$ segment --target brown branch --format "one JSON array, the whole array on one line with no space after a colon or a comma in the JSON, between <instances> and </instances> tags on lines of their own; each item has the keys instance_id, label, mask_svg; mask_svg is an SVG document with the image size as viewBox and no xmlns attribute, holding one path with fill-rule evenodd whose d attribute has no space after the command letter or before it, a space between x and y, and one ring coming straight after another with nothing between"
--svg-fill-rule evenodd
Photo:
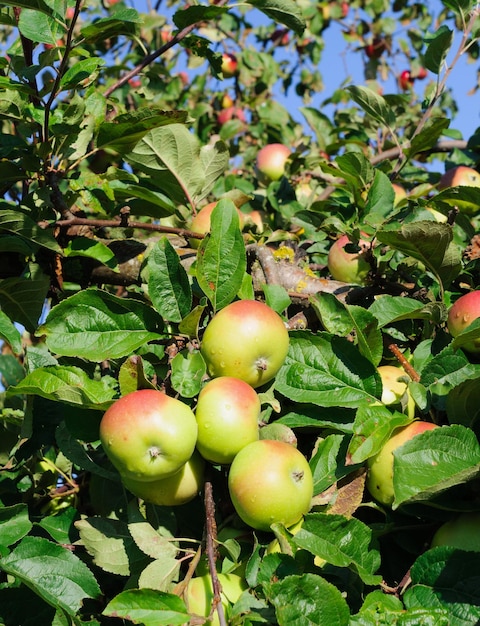
<instances>
[{"instance_id":1,"label":"brown branch","mask_svg":"<svg viewBox=\"0 0 480 626\"><path fill-rule=\"evenodd\" d=\"M391 352L392 352L399 362L402 367L411 379L411 380L415 382L419 382L421 377L412 366L401 352L396 344L392 343L388 347Z\"/></svg>"},{"instance_id":2,"label":"brown branch","mask_svg":"<svg viewBox=\"0 0 480 626\"><path fill-rule=\"evenodd\" d=\"M206 518L206 550L210 574L212 581L214 595L212 603L212 613L216 610L218 615L220 626L227 626L222 602L221 601L221 584L218 578L216 567L216 551L217 529L215 517L215 503L214 503L212 486L211 482L206 480L204 490L204 498Z\"/></svg>"}]
</instances>

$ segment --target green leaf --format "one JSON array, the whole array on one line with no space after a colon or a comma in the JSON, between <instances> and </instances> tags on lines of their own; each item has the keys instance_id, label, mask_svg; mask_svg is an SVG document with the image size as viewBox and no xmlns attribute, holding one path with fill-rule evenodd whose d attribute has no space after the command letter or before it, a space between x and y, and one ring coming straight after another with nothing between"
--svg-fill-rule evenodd
<instances>
[{"instance_id":1,"label":"green leaf","mask_svg":"<svg viewBox=\"0 0 480 626\"><path fill-rule=\"evenodd\" d=\"M405 151L405 155L412 159L416 154L434 147L444 132L449 127L450 121L444 117L435 117L430 119L429 119L418 135L415 136L411 141L410 147Z\"/></svg>"},{"instance_id":2,"label":"green leaf","mask_svg":"<svg viewBox=\"0 0 480 626\"><path fill-rule=\"evenodd\" d=\"M444 213L448 214L448 208L457 208L468 216L475 215L478 211L478 207L480 204L480 189L475 187L463 185L446 188L435 195L435 204L437 204L443 208L442 205L446 205Z\"/></svg>"},{"instance_id":3,"label":"green leaf","mask_svg":"<svg viewBox=\"0 0 480 626\"><path fill-rule=\"evenodd\" d=\"M16 385L8 388L7 396L20 395L37 395L55 401L60 401L69 404L80 405L85 408L90 407L97 409L107 409L116 393L107 379L93 380L89 378L87 372L78 367L56 365L35 369Z\"/></svg>"},{"instance_id":4,"label":"green leaf","mask_svg":"<svg viewBox=\"0 0 480 626\"><path fill-rule=\"evenodd\" d=\"M379 452L390 437L395 428L405 425L412 421L408 415L395 411L393 413L385 406L381 404L374 406L363 406L358 409L353 426L353 435L348 450L352 463L361 463L372 456Z\"/></svg>"},{"instance_id":5,"label":"green leaf","mask_svg":"<svg viewBox=\"0 0 480 626\"><path fill-rule=\"evenodd\" d=\"M120 388L120 395L123 396L138 389L151 388L155 388L147 378L142 357L138 355L132 355L126 359L120 368L118 379Z\"/></svg>"},{"instance_id":6,"label":"green leaf","mask_svg":"<svg viewBox=\"0 0 480 626\"><path fill-rule=\"evenodd\" d=\"M37 43L41 43L56 44L57 40L64 35L65 29L58 20L39 11L28 9L23 9L20 14L18 25L19 29L23 36Z\"/></svg>"},{"instance_id":7,"label":"green leaf","mask_svg":"<svg viewBox=\"0 0 480 626\"><path fill-rule=\"evenodd\" d=\"M20 333L15 326L10 320L6 313L0 310L0 338L9 344L12 350L16 354L22 353L22 337Z\"/></svg>"},{"instance_id":8,"label":"green leaf","mask_svg":"<svg viewBox=\"0 0 480 626\"><path fill-rule=\"evenodd\" d=\"M72 539L72 528L74 520L79 516L78 511L73 507L69 507L69 508L56 515L51 515L44 517L37 522L40 527L44 530L58 543L69 544Z\"/></svg>"},{"instance_id":9,"label":"green leaf","mask_svg":"<svg viewBox=\"0 0 480 626\"><path fill-rule=\"evenodd\" d=\"M100 67L106 63L103 59L96 57L92 57L77 62L65 72L60 82L60 87L65 90L77 88L78 86L85 87L95 81Z\"/></svg>"},{"instance_id":10,"label":"green leaf","mask_svg":"<svg viewBox=\"0 0 480 626\"><path fill-rule=\"evenodd\" d=\"M444 64L448 52L452 44L453 38L453 31L449 29L446 25L442 25L434 34L425 36L424 40L427 46L424 56L424 61L425 67L434 73L439 74Z\"/></svg>"},{"instance_id":11,"label":"green leaf","mask_svg":"<svg viewBox=\"0 0 480 626\"><path fill-rule=\"evenodd\" d=\"M374 590L366 596L365 600L358 614L353 615L348 626L369 626L382 624L394 626L414 626L418 625L427 626L449 626L449 615L447 610L430 608L414 608L406 610L400 599L381 590Z\"/></svg>"},{"instance_id":12,"label":"green leaf","mask_svg":"<svg viewBox=\"0 0 480 626\"><path fill-rule=\"evenodd\" d=\"M394 203L395 195L393 187L387 175L380 170L376 170L373 182L368 192L367 200L365 208L365 222L373 226L377 227L381 225L386 221L387 217L395 211Z\"/></svg>"},{"instance_id":13,"label":"green leaf","mask_svg":"<svg viewBox=\"0 0 480 626\"><path fill-rule=\"evenodd\" d=\"M113 12L109 17L98 19L89 23L81 29L81 35L90 43L100 40L104 41L110 38L115 37L121 34L130 35L135 34L138 25L142 24L142 19L138 12L134 9L123 7Z\"/></svg>"},{"instance_id":14,"label":"green leaf","mask_svg":"<svg viewBox=\"0 0 480 626\"><path fill-rule=\"evenodd\" d=\"M450 424L460 424L470 428L478 434L478 421L480 417L480 389L479 378L472 379L463 381L449 392L446 398L446 409L448 420Z\"/></svg>"},{"instance_id":15,"label":"green leaf","mask_svg":"<svg viewBox=\"0 0 480 626\"><path fill-rule=\"evenodd\" d=\"M291 300L286 289L282 285L265 283L262 286L265 296L265 300L268 306L280 314L283 314L291 304Z\"/></svg>"},{"instance_id":16,"label":"green leaf","mask_svg":"<svg viewBox=\"0 0 480 626\"><path fill-rule=\"evenodd\" d=\"M38 336L44 335L47 345L52 352L60 355L81 357L96 362L126 356L149 341L161 338L160 333L163 327L163 321L153 309L142 302L131 299L119 298L95 288L91 288L77 293L63 301L51 309L44 324L37 331Z\"/></svg>"},{"instance_id":17,"label":"green leaf","mask_svg":"<svg viewBox=\"0 0 480 626\"><path fill-rule=\"evenodd\" d=\"M447 316L446 306L439 303L430 303L424 304L411 298L400 296L392 296L387 294L379 297L371 304L368 310L377 318L379 328L381 328L402 320L411 319L421 319L430 320L435 323L440 323L446 320Z\"/></svg>"},{"instance_id":18,"label":"green leaf","mask_svg":"<svg viewBox=\"0 0 480 626\"><path fill-rule=\"evenodd\" d=\"M17 504L12 506L0 507L0 545L5 546L9 546L17 542L30 532L33 525L29 518L28 506L25 504Z\"/></svg>"},{"instance_id":19,"label":"green leaf","mask_svg":"<svg viewBox=\"0 0 480 626\"><path fill-rule=\"evenodd\" d=\"M208 172L205 166L205 157L201 155L198 139L182 124L171 124L166 126L152 129L137 143L133 151L125 156L126 160L158 178L157 183L167 184L169 190L185 198L190 202L194 204L209 193L215 181L227 167L229 156L228 147L222 142L217 142L205 151L207 155ZM164 172L168 172L169 178L164 176ZM158 177L158 172L162 172L161 178Z\"/></svg>"},{"instance_id":20,"label":"green leaf","mask_svg":"<svg viewBox=\"0 0 480 626\"><path fill-rule=\"evenodd\" d=\"M148 292L154 306L161 316L167 320L178 323L189 313L192 303L192 293L187 273L181 264L178 254L169 241L167 237L163 238L155 244L148 257Z\"/></svg>"},{"instance_id":21,"label":"green leaf","mask_svg":"<svg viewBox=\"0 0 480 626\"><path fill-rule=\"evenodd\" d=\"M17 2L16 0L6 0L2 1L2 5L7 6L15 7L19 7L23 9L40 11L45 14L50 16L56 14L51 7L49 2L42 0L21 0ZM64 17L61 15L57 14L57 17Z\"/></svg>"},{"instance_id":22,"label":"green leaf","mask_svg":"<svg viewBox=\"0 0 480 626\"><path fill-rule=\"evenodd\" d=\"M296 35L301 36L306 27L305 20L298 4L292 0L248 0L248 4L250 4L264 13L270 18L276 22L283 24L294 31Z\"/></svg>"},{"instance_id":23,"label":"green leaf","mask_svg":"<svg viewBox=\"0 0 480 626\"><path fill-rule=\"evenodd\" d=\"M142 553L136 545L128 530L128 525L121 521L114 519L109 519L98 517L87 517L74 523L80 534L81 541L87 551L93 558L96 565L107 572L125 577L136 571L143 569L148 561L146 556Z\"/></svg>"},{"instance_id":24,"label":"green leaf","mask_svg":"<svg viewBox=\"0 0 480 626\"><path fill-rule=\"evenodd\" d=\"M453 486L466 482L477 476L480 472L480 446L474 433L469 429L459 425L451 425L424 432L414 437L398 448L394 453L394 471L393 480L395 497L393 509L407 502L420 501L425 501Z\"/></svg>"},{"instance_id":25,"label":"green leaf","mask_svg":"<svg viewBox=\"0 0 480 626\"><path fill-rule=\"evenodd\" d=\"M206 373L206 365L204 359L199 351L190 351L186 350L177 353L171 362L171 379L173 388L184 398L194 398L199 392L202 385L202 380Z\"/></svg>"},{"instance_id":26,"label":"green leaf","mask_svg":"<svg viewBox=\"0 0 480 626\"><path fill-rule=\"evenodd\" d=\"M311 301L315 309L319 314L324 328L329 332L344 336L349 335L353 330L360 353L375 365L380 363L383 352L383 342L381 333L377 326L377 321L373 314L362 307L353 305L346 305L332 294L323 292L314 296Z\"/></svg>"},{"instance_id":27,"label":"green leaf","mask_svg":"<svg viewBox=\"0 0 480 626\"><path fill-rule=\"evenodd\" d=\"M320 513L306 514L301 528L294 536L292 540L297 546L304 549L338 567L347 567L356 572L367 585L379 584L381 577L375 573L380 565L380 553L372 531L366 524L355 518L347 518L341 515Z\"/></svg>"},{"instance_id":28,"label":"green leaf","mask_svg":"<svg viewBox=\"0 0 480 626\"><path fill-rule=\"evenodd\" d=\"M457 276L461 268L461 259L460 254L448 252L453 236L453 231L449 225L432 221L419 221L401 225L400 230L396 224L377 232L378 240L422 262L434 275L447 284L452 280L452 276Z\"/></svg>"},{"instance_id":29,"label":"green leaf","mask_svg":"<svg viewBox=\"0 0 480 626\"><path fill-rule=\"evenodd\" d=\"M449 619L448 626L474 626L480 622L480 554L476 552L466 552L445 546L429 550L417 558L410 571L411 582L403 597L406 609L425 608L442 609L448 612Z\"/></svg>"},{"instance_id":30,"label":"green leaf","mask_svg":"<svg viewBox=\"0 0 480 626\"><path fill-rule=\"evenodd\" d=\"M86 565L69 550L40 537L25 537L17 547L8 555L0 560L0 568L20 580L38 594L51 606L61 608L69 615L74 616L80 609L85 598L96 598L100 596L100 589L93 575Z\"/></svg>"},{"instance_id":31,"label":"green leaf","mask_svg":"<svg viewBox=\"0 0 480 626\"><path fill-rule=\"evenodd\" d=\"M62 253L62 249L52 235L51 231L41 228L27 215L18 210L11 210L7 203L0 203L0 231L5 230L39 246L46 248L60 254Z\"/></svg>"},{"instance_id":32,"label":"green leaf","mask_svg":"<svg viewBox=\"0 0 480 626\"><path fill-rule=\"evenodd\" d=\"M461 332L456 336L451 343L451 348L458 349L467 346L473 342L477 342L480 338L480 319L476 318Z\"/></svg>"},{"instance_id":33,"label":"green leaf","mask_svg":"<svg viewBox=\"0 0 480 626\"><path fill-rule=\"evenodd\" d=\"M104 122L100 124L96 141L96 147L99 149L108 147L121 152L132 150L137 142L148 132L153 129L170 124L177 123L183 124L187 122L188 118L188 113L183 111L165 111L153 106L143 108L117 116L113 120Z\"/></svg>"},{"instance_id":34,"label":"green leaf","mask_svg":"<svg viewBox=\"0 0 480 626\"><path fill-rule=\"evenodd\" d=\"M339 453L343 452L343 458L345 458L345 435L331 434L321 441L316 447L315 453L309 463L311 468L314 481L314 488L313 492L314 496L319 494L327 489L342 477L341 471L342 467L341 461L342 455Z\"/></svg>"},{"instance_id":35,"label":"green leaf","mask_svg":"<svg viewBox=\"0 0 480 626\"><path fill-rule=\"evenodd\" d=\"M291 332L289 352L284 365L276 376L276 389L289 399L299 402L306 402L327 407L349 407L356 408L362 404L374 402L381 393L381 380L374 365L362 355L356 347L346 339L325 333L313 335L306 331Z\"/></svg>"},{"instance_id":36,"label":"green leaf","mask_svg":"<svg viewBox=\"0 0 480 626\"><path fill-rule=\"evenodd\" d=\"M120 593L108 603L102 614L108 617L124 618L133 623L148 626L179 626L188 622L190 618L183 601L176 595L150 589L130 589Z\"/></svg>"},{"instance_id":37,"label":"green leaf","mask_svg":"<svg viewBox=\"0 0 480 626\"><path fill-rule=\"evenodd\" d=\"M29 273L24 276L8 278L0 281L0 298L3 312L13 321L20 323L31 333L35 332L39 319L42 314L45 301L50 285L50 279L43 271L40 266L32 263L29 267Z\"/></svg>"},{"instance_id":38,"label":"green leaf","mask_svg":"<svg viewBox=\"0 0 480 626\"><path fill-rule=\"evenodd\" d=\"M213 20L220 17L229 10L227 7L211 6L201 6L198 5L194 6L188 6L184 9L175 12L173 16L173 20L178 29L182 29L193 24L204 21Z\"/></svg>"},{"instance_id":39,"label":"green leaf","mask_svg":"<svg viewBox=\"0 0 480 626\"><path fill-rule=\"evenodd\" d=\"M212 304L214 311L221 309L233 300L241 286L246 269L246 254L244 240L240 229L239 220L236 208L233 202L227 199L222 199L216 205L211 215L211 232L201 241L197 255L196 274L199 285Z\"/></svg>"},{"instance_id":40,"label":"green leaf","mask_svg":"<svg viewBox=\"0 0 480 626\"><path fill-rule=\"evenodd\" d=\"M139 521L128 524L128 528L130 533L138 548L147 555L154 559L161 559L167 557L173 557L177 554L178 550L173 542L171 533L161 527L157 530L149 523L145 521Z\"/></svg>"},{"instance_id":41,"label":"green leaf","mask_svg":"<svg viewBox=\"0 0 480 626\"><path fill-rule=\"evenodd\" d=\"M84 257L93 259L109 267L112 271L119 272L115 256L111 249L102 242L88 238L79 236L69 242L67 246L64 250L65 257Z\"/></svg>"},{"instance_id":42,"label":"green leaf","mask_svg":"<svg viewBox=\"0 0 480 626\"><path fill-rule=\"evenodd\" d=\"M388 105L386 100L378 93L367 87L356 85L351 85L345 89L350 94L352 98L365 112L382 125L393 128L395 124L396 117L394 112Z\"/></svg>"}]
</instances>

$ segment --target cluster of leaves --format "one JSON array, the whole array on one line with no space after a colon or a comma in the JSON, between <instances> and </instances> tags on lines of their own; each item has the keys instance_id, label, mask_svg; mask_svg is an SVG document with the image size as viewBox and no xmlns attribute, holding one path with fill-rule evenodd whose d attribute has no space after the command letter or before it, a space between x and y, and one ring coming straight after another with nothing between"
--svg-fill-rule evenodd
<instances>
[{"instance_id":1,"label":"cluster of leaves","mask_svg":"<svg viewBox=\"0 0 480 626\"><path fill-rule=\"evenodd\" d=\"M143 505L125 491L98 443L98 427L104 410L120 395L149 386L162 388L193 406L206 375L198 345L210 316L236 298L264 298L292 327L289 356L273 384L261 390L263 424L279 423L293 430L311 465L315 483L313 507L297 535L275 527L282 551L266 555L272 533L255 533L240 525L225 494L225 470L211 467L219 533L217 571L242 573L249 587L230 611L233 624L475 624L480 619L478 581L480 555L427 546L438 525L460 511L478 510L480 364L461 347L480 335L480 324L453 340L444 328L448 306L460 293L480 283L475 235L479 226L480 189L470 188L435 189L441 163L476 165L479 139L473 132L467 144L447 127L456 105L445 87L450 70L444 61L458 34L458 54L476 55L477 12L468 0L445 1L437 30L426 5L382 2L291 2L287 0L253 0L240 10L222 2L179 8L171 2L172 22L155 10L143 14L120 3L33 0L0 3L5 55L1 62L0 336L4 341L0 364L3 386L0 419L0 624L113 624L119 619L147 625L188 623L189 617L182 595L193 563L205 569L204 507L200 498L175 509ZM410 417L381 403L382 385L376 366L396 360L392 350L418 375L409 384L418 416L443 426L405 445L395 458L395 501L391 510L378 506L364 490L365 464ZM342 86L323 103L335 105L331 118L309 103L322 82L318 69L326 28L340 28L351 53L362 54L374 36L388 40L384 55L365 59L366 85ZM356 289L330 281L326 264L329 247L339 233L375 238L369 283ZM432 72L424 93L379 94L375 83L393 72L399 59ZM285 177L268 185L258 180L253 164L258 147L278 140L293 149ZM205 202L218 199L209 233L195 250L188 246L188 222ZM301 109L309 134L275 98L276 90L293 87L306 104ZM247 114L219 126L217 115L226 92ZM237 54L239 75L226 81L220 71L222 50ZM263 221L242 234L235 206ZM396 203L392 180L403 185L409 196ZM409 24L407 40L397 34L398 23ZM447 219L438 223L431 209Z\"/></svg>"}]
</instances>

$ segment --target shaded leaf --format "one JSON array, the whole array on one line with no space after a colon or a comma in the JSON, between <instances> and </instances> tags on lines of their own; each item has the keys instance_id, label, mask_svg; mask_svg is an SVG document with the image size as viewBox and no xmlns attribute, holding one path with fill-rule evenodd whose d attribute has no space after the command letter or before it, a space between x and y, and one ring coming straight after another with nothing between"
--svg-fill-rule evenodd
<instances>
[{"instance_id":1,"label":"shaded leaf","mask_svg":"<svg viewBox=\"0 0 480 626\"><path fill-rule=\"evenodd\" d=\"M145 626L175 626L185 624L191 620L183 601L176 595L150 589L131 589L122 592L110 601L102 613L107 617L124 618L135 624L141 624Z\"/></svg>"},{"instance_id":2,"label":"shaded leaf","mask_svg":"<svg viewBox=\"0 0 480 626\"><path fill-rule=\"evenodd\" d=\"M299 6L292 0L248 0L248 3L260 10L273 20L282 24L292 29L299 37L305 29L306 24Z\"/></svg>"}]
</instances>

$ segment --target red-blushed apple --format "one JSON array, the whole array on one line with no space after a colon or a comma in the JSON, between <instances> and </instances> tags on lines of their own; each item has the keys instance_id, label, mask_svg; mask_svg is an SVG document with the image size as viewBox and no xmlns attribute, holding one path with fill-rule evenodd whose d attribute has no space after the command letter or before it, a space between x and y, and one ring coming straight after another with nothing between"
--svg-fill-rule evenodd
<instances>
[{"instance_id":1,"label":"red-blushed apple","mask_svg":"<svg viewBox=\"0 0 480 626\"><path fill-rule=\"evenodd\" d=\"M398 81L400 88L404 91L410 90L412 87L414 82L414 78L410 70L405 70L403 71L402 71L399 77Z\"/></svg>"},{"instance_id":2,"label":"red-blushed apple","mask_svg":"<svg viewBox=\"0 0 480 626\"><path fill-rule=\"evenodd\" d=\"M124 476L121 480L125 486L132 494L146 502L161 506L176 506L184 504L196 497L203 487L205 462L201 455L195 451L192 456L176 473L169 477L157 480L145 482L131 479Z\"/></svg>"},{"instance_id":3,"label":"red-blushed apple","mask_svg":"<svg viewBox=\"0 0 480 626\"><path fill-rule=\"evenodd\" d=\"M132 392L115 401L107 410L103 416L100 425L100 439L107 456L123 477L141 481L153 481L173 475L190 459L194 451L197 437L197 423L193 412L188 405L157 390L151 389L144 389Z\"/></svg>"},{"instance_id":4,"label":"red-blushed apple","mask_svg":"<svg viewBox=\"0 0 480 626\"><path fill-rule=\"evenodd\" d=\"M261 386L273 379L284 362L289 348L289 336L285 325L280 316L263 302L252 300L240 300L227 305L214 316L206 327L201 344L201 352L206 363L209 375L213 378L221 376L231 376L242 379L254 388Z\"/></svg>"},{"instance_id":5,"label":"red-blushed apple","mask_svg":"<svg viewBox=\"0 0 480 626\"><path fill-rule=\"evenodd\" d=\"M414 421L406 426L396 429L393 433L391 437L379 452L367 461L368 472L367 473L366 486L371 495L379 502L386 505L391 506L394 500L393 475L394 453L396 449L417 435L425 431L439 428L435 424L423 421Z\"/></svg>"},{"instance_id":6,"label":"red-blushed apple","mask_svg":"<svg viewBox=\"0 0 480 626\"><path fill-rule=\"evenodd\" d=\"M226 376L221 376L206 383L199 393L195 414L198 426L197 449L204 458L213 463L220 464L230 464L238 452L248 444L259 439L259 420L261 408L260 400L257 393L249 384L238 378Z\"/></svg>"},{"instance_id":7,"label":"red-blushed apple","mask_svg":"<svg viewBox=\"0 0 480 626\"><path fill-rule=\"evenodd\" d=\"M329 251L327 261L328 270L334 279L343 282L362 285L366 283L369 274L372 268L369 260L371 243L365 239L360 239L358 243L359 250L351 252L344 249L349 246L355 247L347 235L343 235L333 243Z\"/></svg>"},{"instance_id":8,"label":"red-blushed apple","mask_svg":"<svg viewBox=\"0 0 480 626\"><path fill-rule=\"evenodd\" d=\"M442 190L450 187L463 186L480 187L480 173L470 167L461 165L447 170L442 176L438 185L438 189Z\"/></svg>"},{"instance_id":9,"label":"red-blushed apple","mask_svg":"<svg viewBox=\"0 0 480 626\"><path fill-rule=\"evenodd\" d=\"M224 78L229 78L233 77L237 74L238 70L238 63L237 59L235 55L230 53L224 53L222 56L221 70Z\"/></svg>"},{"instance_id":10,"label":"red-blushed apple","mask_svg":"<svg viewBox=\"0 0 480 626\"><path fill-rule=\"evenodd\" d=\"M215 201L203 206L190 223L189 228L193 233L205 234L209 232L211 227L211 215L218 202ZM245 222L245 215L237 207L237 212L240 224L240 229L243 229ZM190 237L189 242L190 247L197 249L200 244L201 239L191 238Z\"/></svg>"},{"instance_id":11,"label":"red-blushed apple","mask_svg":"<svg viewBox=\"0 0 480 626\"><path fill-rule=\"evenodd\" d=\"M277 181L284 175L286 163L291 154L291 150L283 144L277 143L269 144L260 149L256 157L256 170L267 179L271 181Z\"/></svg>"},{"instance_id":12,"label":"red-blushed apple","mask_svg":"<svg viewBox=\"0 0 480 626\"><path fill-rule=\"evenodd\" d=\"M186 604L190 615L197 615L203 617L208 617L211 612L214 597L212 580L209 574L192 578L188 585L186 595ZM248 588L245 580L241 577L235 574L226 574L218 573L217 576L222 588L221 595L221 600L226 619L228 619L231 605L235 603L243 592ZM202 622L203 626L219 626L220 622L218 616L216 610L209 621Z\"/></svg>"},{"instance_id":13,"label":"red-blushed apple","mask_svg":"<svg viewBox=\"0 0 480 626\"><path fill-rule=\"evenodd\" d=\"M249 526L257 530L268 531L273 523L281 523L288 528L296 523L310 510L313 493L313 480L312 473L306 458L298 449L285 442L272 440L260 440L249 444L238 453L231 464L228 479L228 486L233 505L240 518Z\"/></svg>"},{"instance_id":14,"label":"red-blushed apple","mask_svg":"<svg viewBox=\"0 0 480 626\"><path fill-rule=\"evenodd\" d=\"M244 111L240 107L232 106L220 110L217 114L217 120L220 125L224 125L225 124L233 119L237 119L242 122L246 122L246 117Z\"/></svg>"},{"instance_id":15,"label":"red-blushed apple","mask_svg":"<svg viewBox=\"0 0 480 626\"><path fill-rule=\"evenodd\" d=\"M480 290L476 291L472 291L459 297L449 309L447 319L447 326L452 337L455 337L468 328L472 322L480 316ZM462 346L462 349L472 353L480 353L480 339L475 339Z\"/></svg>"},{"instance_id":16,"label":"red-blushed apple","mask_svg":"<svg viewBox=\"0 0 480 626\"><path fill-rule=\"evenodd\" d=\"M364 50L368 58L372 59L376 59L380 58L383 53L386 49L386 43L384 39L376 35L371 42L365 46Z\"/></svg>"},{"instance_id":17,"label":"red-blushed apple","mask_svg":"<svg viewBox=\"0 0 480 626\"><path fill-rule=\"evenodd\" d=\"M450 546L460 550L480 552L480 512L469 512L458 515L456 518L442 524L435 533L432 539L431 547L444 546Z\"/></svg>"}]
</instances>

